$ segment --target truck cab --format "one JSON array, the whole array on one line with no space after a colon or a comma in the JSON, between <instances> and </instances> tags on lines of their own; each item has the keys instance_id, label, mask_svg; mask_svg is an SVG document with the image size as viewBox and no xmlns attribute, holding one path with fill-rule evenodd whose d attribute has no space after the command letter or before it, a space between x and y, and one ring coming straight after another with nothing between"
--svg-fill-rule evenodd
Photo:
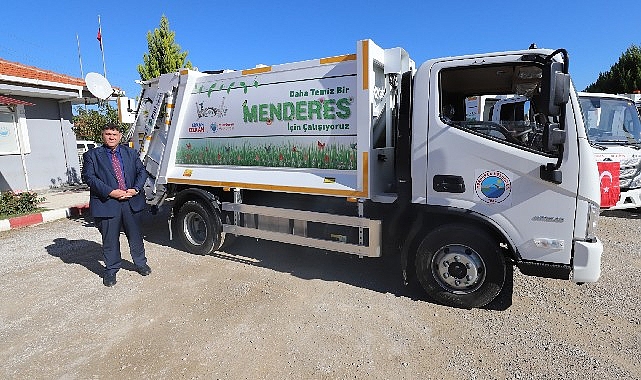
<instances>
[{"instance_id":1,"label":"truck cab","mask_svg":"<svg viewBox=\"0 0 641 380\"><path fill-rule=\"evenodd\" d=\"M415 99L428 99L413 105L413 163L424 163L412 167L414 201L442 207L448 210L467 210L487 221L508 238L505 243L514 254L513 258L522 273L567 278L571 275L576 282L594 281L600 272L591 260L597 260L602 247L596 240L591 226L598 213L597 162L592 158L581 116L579 100L570 83L557 72L551 74L549 67L567 65L554 60L562 55L549 50L536 49L493 56L466 56L455 59L428 61L419 68L414 79ZM506 104L513 100L509 112L500 112L501 121L466 118L466 100L471 97L503 99ZM547 88L555 79L564 80L567 103L551 105L549 99L562 98L545 92L555 90ZM541 65L541 57L548 57L553 62Z\"/></svg>"},{"instance_id":2,"label":"truck cab","mask_svg":"<svg viewBox=\"0 0 641 380\"><path fill-rule=\"evenodd\" d=\"M601 208L606 209L629 209L641 207L641 119L633 101L625 96L611 94L579 92L579 97L583 118L586 126L587 136L599 166L599 173L601 189Z\"/></svg>"}]
</instances>

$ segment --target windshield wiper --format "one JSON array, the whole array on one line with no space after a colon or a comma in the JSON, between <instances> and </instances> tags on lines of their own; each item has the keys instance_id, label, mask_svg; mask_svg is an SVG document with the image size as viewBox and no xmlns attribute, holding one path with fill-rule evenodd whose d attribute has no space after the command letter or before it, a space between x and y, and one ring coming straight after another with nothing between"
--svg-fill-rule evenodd
<instances>
[{"instance_id":1,"label":"windshield wiper","mask_svg":"<svg viewBox=\"0 0 641 380\"><path fill-rule=\"evenodd\" d=\"M635 141L637 142L632 142L628 144L633 148L637 150L641 150L641 142Z\"/></svg>"},{"instance_id":2,"label":"windshield wiper","mask_svg":"<svg viewBox=\"0 0 641 380\"><path fill-rule=\"evenodd\" d=\"M594 148L601 150L606 150L609 149L605 146L599 144L595 142L588 140L590 145Z\"/></svg>"},{"instance_id":3,"label":"windshield wiper","mask_svg":"<svg viewBox=\"0 0 641 380\"><path fill-rule=\"evenodd\" d=\"M623 146L630 146L634 148L635 149L641 149L638 145L640 143L635 140L608 140L606 141L600 141L603 143L616 145Z\"/></svg>"}]
</instances>

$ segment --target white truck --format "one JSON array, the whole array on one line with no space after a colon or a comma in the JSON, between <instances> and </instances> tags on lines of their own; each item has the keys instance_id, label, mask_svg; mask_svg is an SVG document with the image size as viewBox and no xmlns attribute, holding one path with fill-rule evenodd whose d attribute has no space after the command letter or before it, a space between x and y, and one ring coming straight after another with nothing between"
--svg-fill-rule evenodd
<instances>
[{"instance_id":1,"label":"white truck","mask_svg":"<svg viewBox=\"0 0 641 380\"><path fill-rule=\"evenodd\" d=\"M246 236L367 257L399 256L399 280L418 280L432 301L464 309L486 305L497 296L516 265L523 274L583 282L598 281L603 247L595 235L600 197L596 163L585 133L578 98L571 85L566 50L536 49L433 59L417 67L403 48L383 49L370 40L359 41L354 54L235 71L203 72L184 70L144 82L130 143L138 148L150 176L144 191L152 207L172 199L171 231L190 253L207 254L219 249L229 236ZM466 98L488 94L529 96L538 116L529 129L511 130L497 123L466 120Z\"/></svg>"},{"instance_id":2,"label":"white truck","mask_svg":"<svg viewBox=\"0 0 641 380\"><path fill-rule=\"evenodd\" d=\"M641 207L641 120L630 95L578 92L586 131L598 165L601 194L600 209L635 209ZM522 96L514 96L506 98L490 97L485 98L485 113L478 120L489 120L513 129L519 129L519 123L527 128L534 120L529 98Z\"/></svg>"},{"instance_id":3,"label":"white truck","mask_svg":"<svg viewBox=\"0 0 641 380\"><path fill-rule=\"evenodd\" d=\"M641 113L641 90L637 90L632 93L620 94L621 95L626 97L632 100L639 111Z\"/></svg>"},{"instance_id":4,"label":"white truck","mask_svg":"<svg viewBox=\"0 0 641 380\"><path fill-rule=\"evenodd\" d=\"M580 92L579 97L588 139L592 145L594 154L598 165L601 190L601 209L629 209L641 207L641 122L639 114L633 101L626 96L600 93L592 93Z\"/></svg>"}]
</instances>

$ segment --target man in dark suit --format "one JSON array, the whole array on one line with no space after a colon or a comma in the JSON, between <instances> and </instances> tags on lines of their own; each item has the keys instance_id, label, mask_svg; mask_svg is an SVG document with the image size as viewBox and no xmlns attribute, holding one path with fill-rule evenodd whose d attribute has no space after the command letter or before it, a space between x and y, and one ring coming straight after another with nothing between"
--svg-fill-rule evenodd
<instances>
[{"instance_id":1,"label":"man in dark suit","mask_svg":"<svg viewBox=\"0 0 641 380\"><path fill-rule=\"evenodd\" d=\"M105 272L103 278L103 284L108 287L116 284L116 272L121 268L120 232L123 228L127 237L131 255L138 272L144 276L149 275L151 271L146 259L140 220L146 205L145 197L141 192L148 174L140 161L137 151L124 145L120 145L122 134L116 125L108 124L103 127L102 131L103 145L90 150L83 154L83 168L82 175L83 179L90 189L90 214L102 236L103 252L105 263Z\"/></svg>"}]
</instances>

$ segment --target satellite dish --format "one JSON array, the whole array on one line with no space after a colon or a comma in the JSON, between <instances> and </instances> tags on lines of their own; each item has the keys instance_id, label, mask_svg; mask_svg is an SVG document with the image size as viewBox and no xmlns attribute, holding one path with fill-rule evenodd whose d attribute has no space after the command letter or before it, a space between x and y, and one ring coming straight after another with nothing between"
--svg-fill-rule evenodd
<instances>
[{"instance_id":1,"label":"satellite dish","mask_svg":"<svg viewBox=\"0 0 641 380\"><path fill-rule=\"evenodd\" d=\"M103 76L98 73L91 72L86 75L85 80L86 85L91 94L99 99L104 100L110 97L113 93L113 89L107 79Z\"/></svg>"}]
</instances>

